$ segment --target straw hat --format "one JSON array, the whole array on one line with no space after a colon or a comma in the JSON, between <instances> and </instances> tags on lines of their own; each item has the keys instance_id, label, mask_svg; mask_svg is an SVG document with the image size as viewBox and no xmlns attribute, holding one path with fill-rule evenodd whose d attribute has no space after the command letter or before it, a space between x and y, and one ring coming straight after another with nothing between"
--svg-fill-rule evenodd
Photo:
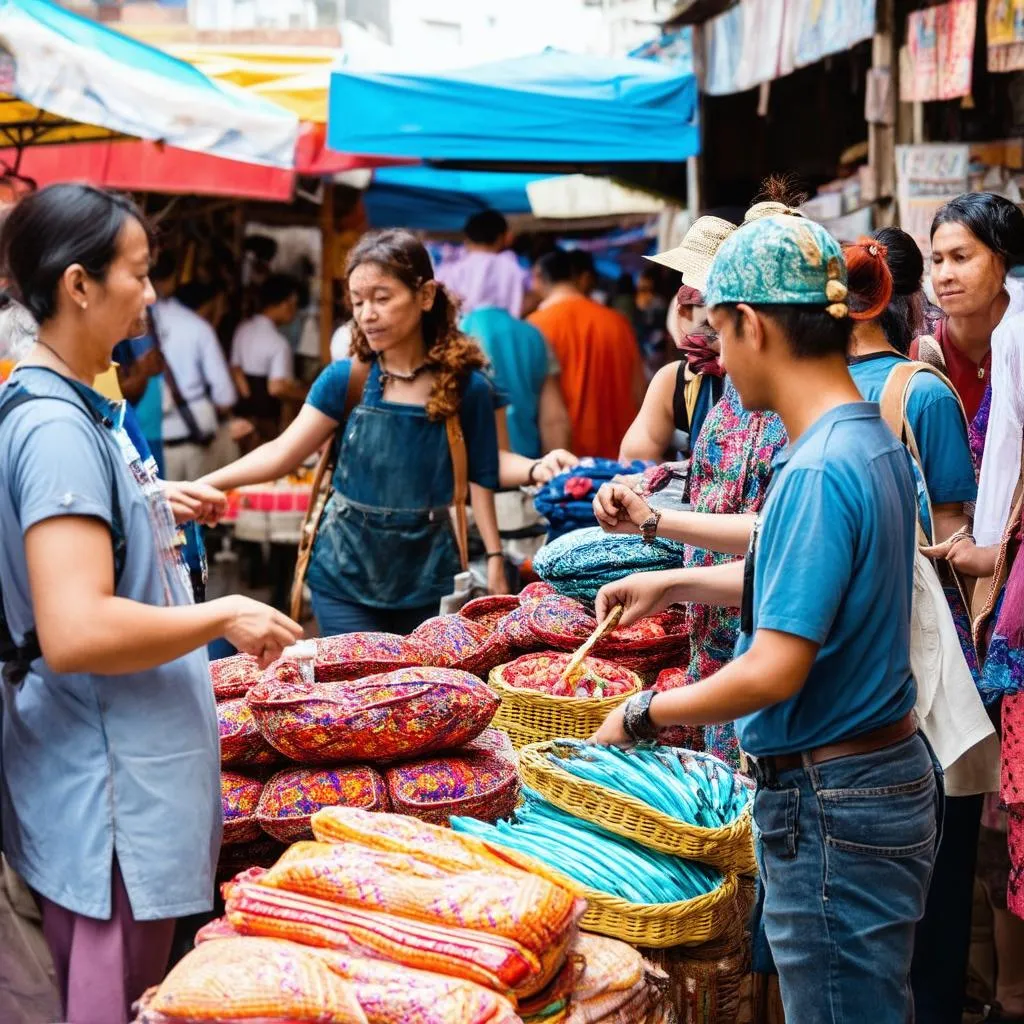
<instances>
[{"instance_id":1,"label":"straw hat","mask_svg":"<svg viewBox=\"0 0 1024 1024\"><path fill-rule=\"evenodd\" d=\"M652 261L683 274L683 283L701 292L706 290L708 272L719 246L737 228L732 223L713 216L703 216L696 220L687 232L681 244L675 248L647 258Z\"/></svg>"}]
</instances>

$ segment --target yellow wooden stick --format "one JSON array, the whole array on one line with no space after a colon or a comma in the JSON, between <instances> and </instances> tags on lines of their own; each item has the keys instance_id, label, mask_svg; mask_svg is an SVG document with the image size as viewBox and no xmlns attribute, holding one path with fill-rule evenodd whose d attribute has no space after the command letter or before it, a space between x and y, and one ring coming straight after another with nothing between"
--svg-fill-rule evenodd
<instances>
[{"instance_id":1,"label":"yellow wooden stick","mask_svg":"<svg viewBox=\"0 0 1024 1024\"><path fill-rule=\"evenodd\" d=\"M605 636L615 628L620 620L624 610L623 606L615 605L604 621L599 624L590 636L573 655L559 679L559 683L567 685L571 683L579 673L585 659L596 644Z\"/></svg>"}]
</instances>

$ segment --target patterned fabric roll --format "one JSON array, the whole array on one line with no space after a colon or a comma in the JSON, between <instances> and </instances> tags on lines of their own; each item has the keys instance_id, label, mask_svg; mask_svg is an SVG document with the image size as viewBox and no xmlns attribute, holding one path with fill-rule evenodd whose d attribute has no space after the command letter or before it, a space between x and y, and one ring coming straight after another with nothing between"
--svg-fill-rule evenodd
<instances>
[{"instance_id":1,"label":"patterned fabric roll","mask_svg":"<svg viewBox=\"0 0 1024 1024\"><path fill-rule=\"evenodd\" d=\"M231 771L223 771L221 777L221 787L224 818L224 829L223 842L225 846L253 841L259 839L262 833L256 817L256 811L264 784L256 779Z\"/></svg>"},{"instance_id":2,"label":"patterned fabric roll","mask_svg":"<svg viewBox=\"0 0 1024 1024\"><path fill-rule=\"evenodd\" d=\"M279 763L282 757L262 736L252 712L244 698L234 698L221 702L217 707L222 765L226 767L257 767Z\"/></svg>"}]
</instances>

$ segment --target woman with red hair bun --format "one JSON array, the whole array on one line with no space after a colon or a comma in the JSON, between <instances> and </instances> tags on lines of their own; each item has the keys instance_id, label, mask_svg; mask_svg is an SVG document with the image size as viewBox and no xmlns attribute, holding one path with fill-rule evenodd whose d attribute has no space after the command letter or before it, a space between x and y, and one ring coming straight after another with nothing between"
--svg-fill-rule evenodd
<instances>
[{"instance_id":1,"label":"woman with red hair bun","mask_svg":"<svg viewBox=\"0 0 1024 1024\"><path fill-rule=\"evenodd\" d=\"M920 502L921 523L926 535L939 543L969 526L964 504L975 500L977 491L963 406L951 385L938 372L912 372L915 365L904 354L918 318L923 259L914 239L900 229L888 228L843 247L849 274L851 316L855 322L849 360L851 375L866 400L881 402L885 416L888 395L906 395L903 424L895 424L906 443L913 439L918 469L930 499ZM983 794L947 796L943 829L924 916L917 930L911 974L916 1020L928 1024L959 1021L962 1011L970 937L974 874ZM947 573L942 579L966 660L977 680L978 662L971 635L969 615L953 579ZM899 415L899 399L892 405Z\"/></svg>"}]
</instances>

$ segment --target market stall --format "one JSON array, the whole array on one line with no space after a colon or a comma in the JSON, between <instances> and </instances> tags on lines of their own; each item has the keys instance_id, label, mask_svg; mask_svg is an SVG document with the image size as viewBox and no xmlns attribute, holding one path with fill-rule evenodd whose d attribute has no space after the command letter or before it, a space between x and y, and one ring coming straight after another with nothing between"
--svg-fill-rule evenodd
<instances>
[{"instance_id":1,"label":"market stall","mask_svg":"<svg viewBox=\"0 0 1024 1024\"><path fill-rule=\"evenodd\" d=\"M220 720L225 836L221 865L224 915L201 931L195 948L143 1002L141 1024L246 1020L245 1005L261 1004L261 1022L347 1021L513 1024L520 1021L691 1023L737 1020L747 958L744 924L754 871L749 780L710 755L665 746L629 753L582 743L606 714L686 653L678 618L667 613L609 633L571 674L569 657L596 625L586 607L545 584L534 584L518 596L477 599L459 613L429 620L408 636L360 632L301 643L265 673L246 655L212 663L211 678ZM280 984L285 975L301 979L295 987Z\"/></svg>"}]
</instances>

